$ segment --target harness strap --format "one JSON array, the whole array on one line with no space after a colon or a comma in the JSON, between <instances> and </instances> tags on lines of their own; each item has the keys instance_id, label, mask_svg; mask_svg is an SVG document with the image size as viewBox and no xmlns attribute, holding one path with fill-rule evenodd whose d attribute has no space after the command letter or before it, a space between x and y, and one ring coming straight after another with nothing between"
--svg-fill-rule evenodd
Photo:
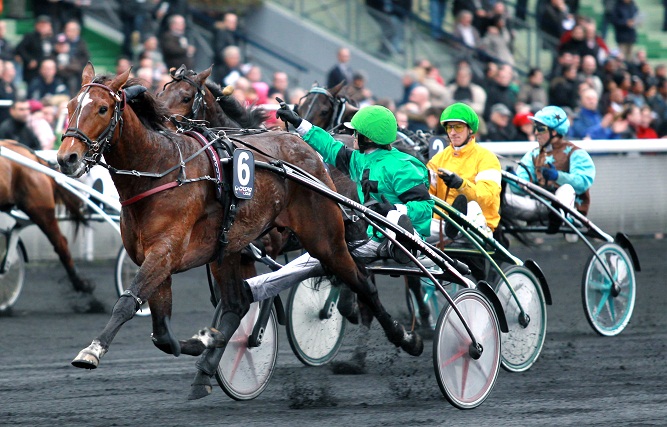
<instances>
[{"instance_id":1,"label":"harness strap","mask_svg":"<svg viewBox=\"0 0 667 427\"><path fill-rule=\"evenodd\" d=\"M124 201L121 201L121 206L128 206L156 193L169 189L179 186L182 183L175 181L165 184L164 184L149 190L139 194Z\"/></svg>"}]
</instances>

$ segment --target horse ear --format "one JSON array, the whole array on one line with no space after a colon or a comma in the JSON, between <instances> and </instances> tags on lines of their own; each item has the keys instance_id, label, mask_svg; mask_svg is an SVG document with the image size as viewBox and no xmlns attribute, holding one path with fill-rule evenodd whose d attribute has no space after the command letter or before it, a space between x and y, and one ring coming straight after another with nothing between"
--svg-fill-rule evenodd
<instances>
[{"instance_id":1,"label":"horse ear","mask_svg":"<svg viewBox=\"0 0 667 427\"><path fill-rule=\"evenodd\" d=\"M94 67L93 66L91 62L89 61L84 68L82 72L82 86L88 84L94 79L95 75Z\"/></svg>"},{"instance_id":2,"label":"horse ear","mask_svg":"<svg viewBox=\"0 0 667 427\"><path fill-rule=\"evenodd\" d=\"M124 86L128 79L131 71L131 67L122 73L118 75L110 82L109 81L108 87L114 91L115 92L119 92L120 88Z\"/></svg>"},{"instance_id":3,"label":"horse ear","mask_svg":"<svg viewBox=\"0 0 667 427\"><path fill-rule=\"evenodd\" d=\"M330 93L334 96L336 96L345 85L345 81L343 80L332 88L328 90L330 91Z\"/></svg>"},{"instance_id":4,"label":"horse ear","mask_svg":"<svg viewBox=\"0 0 667 427\"><path fill-rule=\"evenodd\" d=\"M212 66L201 72L197 75L197 80L200 85L204 84L204 83L209 76L211 75L212 71Z\"/></svg>"}]
</instances>

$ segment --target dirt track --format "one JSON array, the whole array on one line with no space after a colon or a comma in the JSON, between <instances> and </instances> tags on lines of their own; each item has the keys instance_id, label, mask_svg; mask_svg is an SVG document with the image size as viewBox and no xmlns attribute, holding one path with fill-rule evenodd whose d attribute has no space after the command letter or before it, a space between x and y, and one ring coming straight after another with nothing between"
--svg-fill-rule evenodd
<instances>
[{"instance_id":1,"label":"dirt track","mask_svg":"<svg viewBox=\"0 0 667 427\"><path fill-rule=\"evenodd\" d=\"M372 332L372 347L369 352L369 374L356 376L334 375L328 367L306 368L294 357L281 327L280 348L276 372L266 391L252 402L237 402L228 398L216 385L210 397L192 402L186 399L194 373L195 358L167 356L152 345L150 338L150 319L135 317L123 327L96 371L72 368L69 361L103 329L109 314L74 314L63 268L55 263L29 263L26 285L11 317L0 317L0 425L82 425L97 426L126 425L194 426L215 425L357 425L361 426L398 425L570 425L664 425L667 415L667 367L664 356L667 339L667 316L664 311L667 298L665 288L667 240L632 238L644 269L637 274L638 290L634 314L626 330L617 337L603 338L596 335L585 320L580 297L581 276L589 252L582 243L566 244L559 238L533 249L512 247L513 253L523 259L534 258L544 270L555 302L548 309L548 331L542 356L528 372L517 374L501 371L491 395L478 409L459 412L443 398L433 373L431 340L427 341L424 354L417 358L398 353L375 327ZM176 335L183 339L209 323L212 313L204 273L202 269L177 276L174 282L174 326ZM97 283L96 295L110 309L116 299L112 262L80 263L80 269ZM402 280L387 278L380 288L380 297L393 315L405 317ZM354 333L349 332L339 359L349 357Z\"/></svg>"}]
</instances>

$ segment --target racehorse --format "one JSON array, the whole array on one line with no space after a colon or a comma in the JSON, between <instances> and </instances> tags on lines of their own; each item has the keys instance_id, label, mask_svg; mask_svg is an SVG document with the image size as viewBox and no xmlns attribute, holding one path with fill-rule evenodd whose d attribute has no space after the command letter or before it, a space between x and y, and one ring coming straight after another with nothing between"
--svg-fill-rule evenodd
<instances>
[{"instance_id":1,"label":"racehorse","mask_svg":"<svg viewBox=\"0 0 667 427\"><path fill-rule=\"evenodd\" d=\"M0 156L0 168L3 172L0 176L0 210L7 212L16 207L25 213L30 219L46 236L52 245L67 273L69 279L75 291L85 294L92 294L94 285L79 275L73 261L66 238L61 232L56 215L56 204L63 204L77 227L85 222L81 200L57 184L52 177ZM47 162L38 156L29 148L11 140L1 140L0 146L22 155L45 166L49 166ZM103 311L101 303L90 297L86 307L78 310L93 312Z\"/></svg>"},{"instance_id":2,"label":"racehorse","mask_svg":"<svg viewBox=\"0 0 667 427\"><path fill-rule=\"evenodd\" d=\"M327 89L316 85L312 86L308 93L302 97L294 109L302 118L323 129L333 132L340 132L345 130L343 123L350 121L359 109L351 100L344 96L345 88L344 82L341 82L332 88Z\"/></svg>"},{"instance_id":3,"label":"racehorse","mask_svg":"<svg viewBox=\"0 0 667 427\"><path fill-rule=\"evenodd\" d=\"M224 105L213 102L216 98L213 92L221 92L218 85L206 81L211 72L211 68L198 73L181 67L171 74L173 80L164 85L164 90L156 95L176 117L183 117L190 120L204 120L213 127L224 127L229 125L228 111L232 111L235 117L250 117L251 113L242 114L237 113L243 109L232 96ZM355 201L359 201L356 184L345 174L334 167L330 167L329 172L338 192ZM272 258L276 258L285 248L285 242L291 242L289 229L281 233L273 229L263 238L263 243ZM366 223L362 219L346 226L346 241L362 240L366 237ZM340 135L336 136L351 148L353 142L352 135ZM362 313L362 320L370 325L372 318ZM356 313L350 313L349 320L357 323ZM335 94L343 87L342 82L333 89ZM253 271L249 269L244 273L249 277L254 276ZM188 126L187 120L182 120L180 125ZM358 109L354 106L350 111L353 115ZM266 113L259 115L262 120L266 120ZM319 105L313 105L319 111ZM289 250L298 249L289 246ZM348 119L352 116L342 115ZM317 115L323 117L326 115Z\"/></svg>"},{"instance_id":4,"label":"racehorse","mask_svg":"<svg viewBox=\"0 0 667 427\"><path fill-rule=\"evenodd\" d=\"M215 98L211 91L219 86L207 83L211 68L198 73L182 67L172 74L172 81L166 84L163 91L157 95L174 115L191 119L205 120L214 127L227 125L229 121L221 105L213 102ZM345 121L349 121L358 110L343 94L346 87L341 83L329 90L315 86L302 98L297 110L304 113L303 119L312 120L314 124L324 128L341 130L340 125ZM351 322L356 323L360 320L363 325L370 328L373 317L364 304L359 304L359 319L354 309L353 296L343 287L340 310ZM359 201L356 184L348 176L330 164L329 171L338 192L355 201ZM289 242L289 230L280 233L273 229L264 237L263 242L270 256L275 259L284 248L284 242ZM420 280L405 280L416 299L422 323L430 328L431 322L426 320L431 314L428 306L423 303L423 294ZM341 362L335 369L341 372L349 373L353 372L358 373L363 372L363 355L366 349L356 348L352 363ZM367 223L361 219L353 223L348 223L346 227L346 238L348 242L365 239ZM336 133L336 138L349 147L353 147L354 138L349 134ZM243 277L251 277L257 274L253 262L244 266ZM231 111L239 111L242 107L233 105L235 100L232 96L227 109ZM402 140L397 140L394 146L402 144ZM183 120L180 125L187 126L187 121Z\"/></svg>"},{"instance_id":5,"label":"racehorse","mask_svg":"<svg viewBox=\"0 0 667 427\"><path fill-rule=\"evenodd\" d=\"M119 298L104 329L72 362L75 367L95 369L124 323L130 319L146 299L151 309L154 345L168 354L202 355L191 396L202 397L211 392L210 382L228 341L249 309L250 297L244 289L238 267L241 250L266 230L275 226L292 229L307 252L321 261L324 269L345 281L371 309L390 341L411 355L420 355L424 345L418 334L410 333L387 313L380 301L375 287L362 267L356 265L345 244L342 213L335 202L261 167L255 171L254 192L252 199L239 201L230 227L229 213L216 195L219 179L213 180L216 166L210 162L198 137L187 134L170 132L162 119L170 113L151 93L137 89L139 80L129 78L130 69L114 77L96 76L92 64L88 63L82 72L82 86L77 96L68 102L69 127L64 134L57 158L63 172L70 176L79 176L91 166L102 162L102 153L121 199L121 228L124 247L131 259L141 267L126 292ZM170 321L172 304L171 275L205 264L210 264L220 295L221 314L216 328L205 328L189 339L178 341L171 330ZM228 141L253 151L256 161L290 161L333 189L333 184L316 152L297 136L282 131L264 131L235 135Z\"/></svg>"},{"instance_id":6,"label":"racehorse","mask_svg":"<svg viewBox=\"0 0 667 427\"><path fill-rule=\"evenodd\" d=\"M259 128L268 117L267 112L260 108L245 108L232 96L233 88L227 87L223 89L218 85L207 80L212 71L212 66L199 73L188 69L183 65L170 73L172 80L164 85L163 90L157 95L169 109L174 116L192 120L203 120L211 127L242 128Z\"/></svg>"},{"instance_id":7,"label":"racehorse","mask_svg":"<svg viewBox=\"0 0 667 427\"><path fill-rule=\"evenodd\" d=\"M345 132L344 123L349 121L359 109L344 95L347 87L342 82L330 89L314 86L301 99L295 110L300 116L315 125L330 132L339 133ZM428 136L400 128L396 141L392 143L393 147L417 158L424 163L428 163Z\"/></svg>"}]
</instances>

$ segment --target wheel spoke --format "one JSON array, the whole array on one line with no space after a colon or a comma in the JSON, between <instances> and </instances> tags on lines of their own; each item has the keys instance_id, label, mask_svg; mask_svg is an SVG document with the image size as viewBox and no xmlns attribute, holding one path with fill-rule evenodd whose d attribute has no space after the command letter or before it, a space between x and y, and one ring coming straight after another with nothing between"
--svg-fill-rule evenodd
<instances>
[{"instance_id":1,"label":"wheel spoke","mask_svg":"<svg viewBox=\"0 0 667 427\"><path fill-rule=\"evenodd\" d=\"M465 395L469 370L470 364L470 359L464 359L464 363L462 369L461 393L461 397L462 399Z\"/></svg>"},{"instance_id":2,"label":"wheel spoke","mask_svg":"<svg viewBox=\"0 0 667 427\"><path fill-rule=\"evenodd\" d=\"M599 301L597 306L592 314L593 314L593 316L597 318L600 314L602 309L603 309L609 298L610 294L610 292L605 292L601 293L603 294Z\"/></svg>"}]
</instances>

